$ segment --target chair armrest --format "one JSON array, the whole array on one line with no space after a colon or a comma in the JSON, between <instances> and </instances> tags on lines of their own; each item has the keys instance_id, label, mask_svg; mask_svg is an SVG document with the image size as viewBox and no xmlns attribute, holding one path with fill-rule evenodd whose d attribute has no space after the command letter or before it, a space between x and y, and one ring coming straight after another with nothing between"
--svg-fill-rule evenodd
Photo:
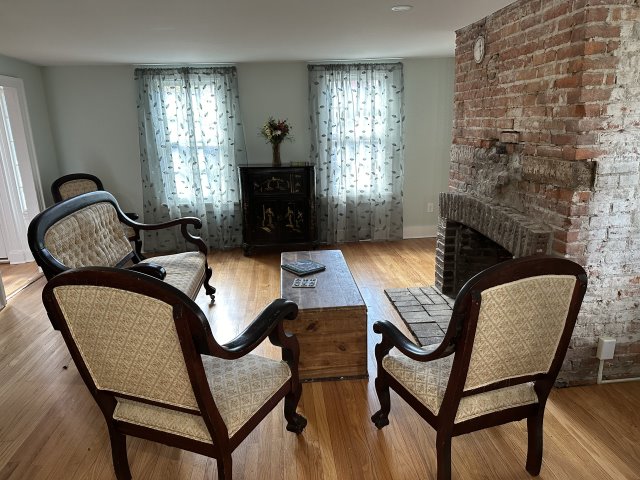
<instances>
[{"instance_id":1,"label":"chair armrest","mask_svg":"<svg viewBox=\"0 0 640 480\"><path fill-rule=\"evenodd\" d=\"M158 230L175 226L180 226L193 225L196 229L200 229L202 226L201 220L195 217L182 217L177 219L171 220L167 222L152 224L135 223L135 226L143 230Z\"/></svg>"},{"instance_id":2,"label":"chair armrest","mask_svg":"<svg viewBox=\"0 0 640 480\"><path fill-rule=\"evenodd\" d=\"M446 341L446 337L441 344L434 349L426 350L418 346L408 338L394 325L388 321L375 321L373 328L374 332L382 335L382 342L376 346L376 356L384 357L394 347L408 357L418 361L430 361L450 355L454 350L454 345Z\"/></svg>"},{"instance_id":3,"label":"chair armrest","mask_svg":"<svg viewBox=\"0 0 640 480\"><path fill-rule=\"evenodd\" d=\"M125 212L125 215L131 219L132 220L138 220L139 216L138 214L131 212Z\"/></svg>"},{"instance_id":4,"label":"chair armrest","mask_svg":"<svg viewBox=\"0 0 640 480\"><path fill-rule=\"evenodd\" d=\"M275 328L281 322L285 319L295 319L298 312L298 307L294 302L280 298L275 300L262 311L244 331L231 341L221 346L227 353L231 359L241 357L247 354L258 346Z\"/></svg>"},{"instance_id":5,"label":"chair armrest","mask_svg":"<svg viewBox=\"0 0 640 480\"><path fill-rule=\"evenodd\" d=\"M183 237L186 242L195 245L199 251L206 255L208 254L208 249L203 240L199 237L194 236L188 231L187 226L192 225L195 229L199 229L203 226L201 220L195 217L183 217L166 222L155 224L145 224L136 222L128 219L124 223L132 227L136 230L136 234L139 234L139 230L158 230L176 226L180 226L180 230Z\"/></svg>"},{"instance_id":6,"label":"chair armrest","mask_svg":"<svg viewBox=\"0 0 640 480\"><path fill-rule=\"evenodd\" d=\"M140 263L127 267L127 269L146 274L163 281L166 276L166 269L159 264L151 263Z\"/></svg>"}]
</instances>

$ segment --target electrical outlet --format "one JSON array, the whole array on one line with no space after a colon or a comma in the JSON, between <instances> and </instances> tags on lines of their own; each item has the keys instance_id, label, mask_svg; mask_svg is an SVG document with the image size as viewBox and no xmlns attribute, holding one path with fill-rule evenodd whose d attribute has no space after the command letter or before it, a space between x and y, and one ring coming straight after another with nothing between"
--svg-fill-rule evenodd
<instances>
[{"instance_id":1,"label":"electrical outlet","mask_svg":"<svg viewBox=\"0 0 640 480\"><path fill-rule=\"evenodd\" d=\"M599 337L598 341L596 357L601 360L608 360L614 358L615 347L616 343L616 339L611 337Z\"/></svg>"},{"instance_id":2,"label":"electrical outlet","mask_svg":"<svg viewBox=\"0 0 640 480\"><path fill-rule=\"evenodd\" d=\"M427 205L427 212L430 213L434 212L434 203L428 202Z\"/></svg>"}]
</instances>

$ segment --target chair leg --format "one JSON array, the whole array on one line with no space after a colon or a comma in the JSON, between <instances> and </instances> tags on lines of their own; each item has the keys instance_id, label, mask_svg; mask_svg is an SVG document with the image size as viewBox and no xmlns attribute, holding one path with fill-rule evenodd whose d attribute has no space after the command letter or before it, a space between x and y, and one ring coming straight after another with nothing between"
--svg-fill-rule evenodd
<instances>
[{"instance_id":1,"label":"chair leg","mask_svg":"<svg viewBox=\"0 0 640 480\"><path fill-rule=\"evenodd\" d=\"M219 457L217 461L218 475L218 480L232 480L232 458L230 452L228 455L223 455L220 459Z\"/></svg>"},{"instance_id":2,"label":"chair leg","mask_svg":"<svg viewBox=\"0 0 640 480\"><path fill-rule=\"evenodd\" d=\"M526 464L526 470L533 476L539 475L541 469L543 450L543 427L544 409L540 408L537 414L527 418L528 442L528 448Z\"/></svg>"},{"instance_id":3,"label":"chair leg","mask_svg":"<svg viewBox=\"0 0 640 480\"><path fill-rule=\"evenodd\" d=\"M379 374L375 381L375 386L377 394L381 407L379 411L372 415L371 419L378 429L380 429L389 424L388 416L390 412L390 397L389 386L383 374Z\"/></svg>"},{"instance_id":4,"label":"chair leg","mask_svg":"<svg viewBox=\"0 0 640 480\"><path fill-rule=\"evenodd\" d=\"M451 442L452 440L451 433L444 433L438 432L436 436L437 469L437 480L451 480Z\"/></svg>"},{"instance_id":5,"label":"chair leg","mask_svg":"<svg viewBox=\"0 0 640 480\"><path fill-rule=\"evenodd\" d=\"M215 288L211 286L209 282L212 276L212 270L207 264L205 271L205 277L204 286L206 294L211 297L211 303L215 303L215 296L216 290Z\"/></svg>"},{"instance_id":6,"label":"chair leg","mask_svg":"<svg viewBox=\"0 0 640 480\"><path fill-rule=\"evenodd\" d=\"M145 258L142 254L142 240L138 239L136 240L134 240L134 247L135 251L138 256L140 260L144 260Z\"/></svg>"},{"instance_id":7,"label":"chair leg","mask_svg":"<svg viewBox=\"0 0 640 480\"><path fill-rule=\"evenodd\" d=\"M302 385L297 381L297 385L290 393L285 396L284 403L284 414L288 423L286 429L291 432L298 434L302 433L307 424L306 418L298 413L296 411L302 391Z\"/></svg>"},{"instance_id":8,"label":"chair leg","mask_svg":"<svg viewBox=\"0 0 640 480\"><path fill-rule=\"evenodd\" d=\"M115 428L110 425L108 427L110 438L112 454L112 459L115 473L118 480L131 480L131 475L128 463L126 444L126 436L123 434L115 430Z\"/></svg>"}]
</instances>

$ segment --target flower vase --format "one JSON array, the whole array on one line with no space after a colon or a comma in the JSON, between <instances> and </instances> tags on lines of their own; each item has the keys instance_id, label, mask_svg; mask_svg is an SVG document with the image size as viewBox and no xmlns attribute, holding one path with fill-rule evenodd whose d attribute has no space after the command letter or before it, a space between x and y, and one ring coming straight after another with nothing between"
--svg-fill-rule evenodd
<instances>
[{"instance_id":1,"label":"flower vase","mask_svg":"<svg viewBox=\"0 0 640 480\"><path fill-rule=\"evenodd\" d=\"M273 143L272 145L273 153L273 157L272 164L275 168L281 166L280 147L280 143Z\"/></svg>"}]
</instances>

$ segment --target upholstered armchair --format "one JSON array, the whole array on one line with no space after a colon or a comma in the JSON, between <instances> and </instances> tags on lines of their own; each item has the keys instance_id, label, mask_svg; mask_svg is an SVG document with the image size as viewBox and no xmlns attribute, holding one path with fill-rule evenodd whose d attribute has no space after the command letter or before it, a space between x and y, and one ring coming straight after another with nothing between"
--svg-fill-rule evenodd
<instances>
[{"instance_id":1,"label":"upholstered armchair","mask_svg":"<svg viewBox=\"0 0 640 480\"><path fill-rule=\"evenodd\" d=\"M113 196L106 191L96 191L74 197L52 206L37 215L31 222L28 229L28 241L32 254L48 280L66 270L88 266L97 266L131 268L163 280L176 287L192 299L196 297L203 284L206 292L214 301L215 288L208 283L213 273L207 262L207 247L201 239L190 234L187 227L200 228L202 222L198 218L186 217L159 224L144 224L133 221L122 212ZM141 260L133 249L119 223L123 223L135 230L137 235L143 230L154 230L179 227L185 242L193 246L196 250ZM54 329L59 328L53 323Z\"/></svg>"},{"instance_id":2,"label":"upholstered armchair","mask_svg":"<svg viewBox=\"0 0 640 480\"><path fill-rule=\"evenodd\" d=\"M299 346L295 337L284 333L283 321L297 317L297 304L283 299L275 300L236 338L225 344L219 344L212 335L207 319L197 305L183 293L165 282L137 272L113 268L83 268L62 273L48 282L43 291L43 301L49 316L55 320L81 376L98 405L107 423L114 469L118 480L131 479L127 456L126 436L133 436L188 450L218 459L218 480L232 479L232 451L284 397L284 414L288 430L297 434L302 432L307 422L296 410L301 393L298 371ZM282 349L282 361L274 360L250 353L267 338Z\"/></svg>"},{"instance_id":3,"label":"upholstered armchair","mask_svg":"<svg viewBox=\"0 0 640 480\"><path fill-rule=\"evenodd\" d=\"M375 350L378 370L375 384L381 408L371 417L376 426L381 429L389 423L390 403L389 388L393 389L436 430L437 479L451 479L451 445L452 437L477 430L527 418L528 448L526 468L531 475L538 475L541 469L543 437L543 419L546 401L557 376L565 355L587 285L587 277L581 266L568 260L554 257L536 256L507 261L478 274L466 283L456 298L449 327L441 344L427 348L418 347L389 322L379 321L374 324L374 331L383 335Z\"/></svg>"},{"instance_id":4,"label":"upholstered armchair","mask_svg":"<svg viewBox=\"0 0 640 480\"><path fill-rule=\"evenodd\" d=\"M91 174L85 173L73 173L61 177L52 182L51 189L53 200L57 203L82 194L97 191L105 190L102 181L97 177ZM141 250L142 246L142 242L139 236L134 229L125 224L121 224L125 234L130 241L134 243L135 250L139 257L143 259ZM124 214L132 220L138 220L139 216L135 213L131 212Z\"/></svg>"}]
</instances>

